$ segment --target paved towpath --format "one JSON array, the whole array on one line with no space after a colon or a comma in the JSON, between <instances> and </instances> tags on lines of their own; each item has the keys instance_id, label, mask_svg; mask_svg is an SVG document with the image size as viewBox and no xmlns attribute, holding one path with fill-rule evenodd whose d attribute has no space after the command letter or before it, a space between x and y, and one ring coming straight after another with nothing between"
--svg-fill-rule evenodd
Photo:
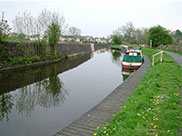
<instances>
[{"instance_id":1,"label":"paved towpath","mask_svg":"<svg viewBox=\"0 0 182 136\"><path fill-rule=\"evenodd\" d=\"M165 51L167 53L177 61L177 63L182 67L182 56L171 52ZM181 108L182 108L182 88L180 88L180 97L181 97ZM180 135L182 135L182 125L180 130L180 132L179 131ZM182 114L182 113L181 114ZM182 116L182 115L181 115Z\"/></svg>"},{"instance_id":2,"label":"paved towpath","mask_svg":"<svg viewBox=\"0 0 182 136\"><path fill-rule=\"evenodd\" d=\"M147 70L150 66L150 60L146 57L145 56L145 61L141 68L133 74L119 86L108 96L100 103L97 105L92 109L73 122L69 125L60 131L55 134L54 136L88 136L96 132L97 128L98 127L102 127L107 123L111 122L112 118L112 114L114 114L118 112L120 108L120 106L123 106L126 100L133 92L136 89L137 85L141 79L142 79L145 74Z\"/></svg>"}]
</instances>

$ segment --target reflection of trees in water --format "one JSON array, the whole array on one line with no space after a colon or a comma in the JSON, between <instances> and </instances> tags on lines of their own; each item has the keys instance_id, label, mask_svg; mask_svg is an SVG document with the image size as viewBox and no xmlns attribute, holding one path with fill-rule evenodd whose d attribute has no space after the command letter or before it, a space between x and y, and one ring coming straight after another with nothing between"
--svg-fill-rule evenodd
<instances>
[{"instance_id":1,"label":"reflection of trees in water","mask_svg":"<svg viewBox=\"0 0 182 136\"><path fill-rule=\"evenodd\" d=\"M61 81L58 76L52 76L47 79L22 88L17 92L19 92L16 97L17 98L16 103L16 109L22 114L26 114L26 116L30 116L33 111L34 111L36 105L37 107L38 105L45 108L49 108L59 106L61 101L63 103L65 99L65 97L68 93L67 92L63 87L63 83Z\"/></svg>"},{"instance_id":2,"label":"reflection of trees in water","mask_svg":"<svg viewBox=\"0 0 182 136\"><path fill-rule=\"evenodd\" d=\"M2 121L5 117L8 122L9 118L8 116L10 112L11 114L11 110L13 106L14 105L12 101L13 101L13 99L12 95L8 94L4 94L0 96L0 121Z\"/></svg>"},{"instance_id":3,"label":"reflection of trees in water","mask_svg":"<svg viewBox=\"0 0 182 136\"><path fill-rule=\"evenodd\" d=\"M120 51L112 50L112 62L118 65L121 65L121 59L120 61L121 53Z\"/></svg>"}]
</instances>

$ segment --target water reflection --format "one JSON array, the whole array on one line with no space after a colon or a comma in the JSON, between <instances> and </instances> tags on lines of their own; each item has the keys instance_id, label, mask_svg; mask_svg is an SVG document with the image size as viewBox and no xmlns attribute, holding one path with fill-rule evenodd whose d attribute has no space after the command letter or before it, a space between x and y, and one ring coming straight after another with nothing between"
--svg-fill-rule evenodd
<instances>
[{"instance_id":1,"label":"water reflection","mask_svg":"<svg viewBox=\"0 0 182 136\"><path fill-rule=\"evenodd\" d=\"M13 103L13 99L12 95L6 94L2 95L0 97L0 121L1 121L5 118L8 122L9 118L9 115L14 104Z\"/></svg>"},{"instance_id":2,"label":"water reflection","mask_svg":"<svg viewBox=\"0 0 182 136\"><path fill-rule=\"evenodd\" d=\"M121 56L121 52L116 50L112 50L112 59L114 63L122 65L121 64L121 58L120 60Z\"/></svg>"},{"instance_id":3,"label":"water reflection","mask_svg":"<svg viewBox=\"0 0 182 136\"><path fill-rule=\"evenodd\" d=\"M0 121L3 121L3 119L9 120L9 113L10 115L12 109L14 108L22 115L31 116L32 112L34 112L36 106L38 106L49 109L53 107L61 106L59 105L64 102L65 99L68 94L68 92L65 88L63 83L58 75L58 74L70 69L71 69L90 59L90 54L81 57L63 61L60 63L54 64L47 66L41 67L34 69L25 70L24 72L14 72L6 74L1 74L0 81L0 89L1 87L0 94Z\"/></svg>"},{"instance_id":4,"label":"water reflection","mask_svg":"<svg viewBox=\"0 0 182 136\"><path fill-rule=\"evenodd\" d=\"M65 99L66 95L68 95L68 92L64 88L63 84L58 76L51 76L49 78L31 85L29 85L18 90L16 95L16 99L17 99L15 104L16 106L16 108L20 114L25 114L26 116L30 116L34 110L36 106L40 106L48 109L52 107L56 107L60 105L60 102L63 103Z\"/></svg>"},{"instance_id":5,"label":"water reflection","mask_svg":"<svg viewBox=\"0 0 182 136\"><path fill-rule=\"evenodd\" d=\"M129 72L123 71L123 68L122 71L123 81L125 81L134 71L133 72Z\"/></svg>"},{"instance_id":6,"label":"water reflection","mask_svg":"<svg viewBox=\"0 0 182 136\"><path fill-rule=\"evenodd\" d=\"M58 75L58 74L73 68L85 62L90 59L91 55L92 54L86 54L86 55L76 58L64 60L59 63L53 64L48 65L39 67L34 69L30 69L28 68L24 70L20 71L11 72L0 74L0 95L7 93L11 91L15 91L17 89L31 84L37 82L41 81L51 76L53 76Z\"/></svg>"}]
</instances>

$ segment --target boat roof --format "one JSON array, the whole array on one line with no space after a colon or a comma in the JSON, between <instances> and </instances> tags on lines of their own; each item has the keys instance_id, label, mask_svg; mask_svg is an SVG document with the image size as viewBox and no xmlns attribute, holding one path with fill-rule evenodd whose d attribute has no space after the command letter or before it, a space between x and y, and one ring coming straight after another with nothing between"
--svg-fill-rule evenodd
<instances>
[{"instance_id":1,"label":"boat roof","mask_svg":"<svg viewBox=\"0 0 182 136\"><path fill-rule=\"evenodd\" d=\"M130 53L128 52L134 52L141 53L141 50L139 49L131 49L126 52Z\"/></svg>"}]
</instances>

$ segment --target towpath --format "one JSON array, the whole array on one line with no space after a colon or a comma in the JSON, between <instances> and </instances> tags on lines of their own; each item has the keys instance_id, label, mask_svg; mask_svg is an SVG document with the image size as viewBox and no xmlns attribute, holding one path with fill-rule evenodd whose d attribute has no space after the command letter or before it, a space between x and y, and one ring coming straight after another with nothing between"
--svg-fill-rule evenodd
<instances>
[{"instance_id":1,"label":"towpath","mask_svg":"<svg viewBox=\"0 0 182 136\"><path fill-rule=\"evenodd\" d=\"M177 61L177 63L182 67L182 56L181 55L175 54L176 53L168 52L168 51L164 51L169 54L172 57ZM180 98L181 98L181 104L180 104L182 109L182 88L180 88ZM180 133L180 135L182 135L182 125L179 133ZM181 113L182 114L182 113ZM182 116L182 115L181 116Z\"/></svg>"},{"instance_id":2,"label":"towpath","mask_svg":"<svg viewBox=\"0 0 182 136\"><path fill-rule=\"evenodd\" d=\"M89 111L76 120L66 127L61 130L62 131L57 132L54 136L88 136L92 134L97 131L97 127L101 127L105 125L106 123L110 123L112 119L112 114L114 114L118 112L120 108L120 106L123 106L126 100L133 92L136 89L137 85L143 77L150 66L150 60L146 57L145 56L145 61L143 66L137 71L133 74L124 82L119 86L109 95L101 102Z\"/></svg>"}]
</instances>

